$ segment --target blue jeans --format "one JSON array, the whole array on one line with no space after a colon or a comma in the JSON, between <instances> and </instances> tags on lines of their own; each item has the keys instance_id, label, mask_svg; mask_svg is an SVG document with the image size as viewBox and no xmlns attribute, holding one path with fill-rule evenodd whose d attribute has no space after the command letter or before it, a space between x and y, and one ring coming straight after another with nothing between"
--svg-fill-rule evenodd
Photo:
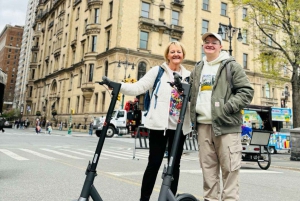
<instances>
[{"instance_id":1,"label":"blue jeans","mask_svg":"<svg viewBox=\"0 0 300 201\"><path fill-rule=\"evenodd\" d=\"M90 128L89 131L89 135L92 135L93 131L94 130Z\"/></svg>"}]
</instances>

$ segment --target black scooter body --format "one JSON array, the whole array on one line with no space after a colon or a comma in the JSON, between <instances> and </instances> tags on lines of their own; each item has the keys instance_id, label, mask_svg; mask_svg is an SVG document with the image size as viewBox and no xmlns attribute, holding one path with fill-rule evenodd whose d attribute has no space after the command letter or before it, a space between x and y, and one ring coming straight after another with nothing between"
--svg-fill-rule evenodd
<instances>
[{"instance_id":1,"label":"black scooter body","mask_svg":"<svg viewBox=\"0 0 300 201\"><path fill-rule=\"evenodd\" d=\"M178 91L183 93L182 95L183 99L182 106L179 117L178 122L175 133L171 151L169 163L167 167L165 165L164 170L162 176L163 180L159 196L158 201L199 201L193 195L187 194L183 194L179 195L175 198L170 188L172 180L174 165L174 161L176 160L177 150L179 143L182 128L186 111L188 104L188 100L190 95L190 91L191 87L190 84L184 83L181 82L181 78L178 74L174 73L174 83L170 83L171 86L176 86L176 87Z\"/></svg>"}]
</instances>

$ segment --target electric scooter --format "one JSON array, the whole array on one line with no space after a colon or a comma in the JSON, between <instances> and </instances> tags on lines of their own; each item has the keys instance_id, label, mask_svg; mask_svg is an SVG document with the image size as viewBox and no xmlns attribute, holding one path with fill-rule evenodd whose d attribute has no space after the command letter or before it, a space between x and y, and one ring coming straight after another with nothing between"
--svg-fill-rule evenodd
<instances>
[{"instance_id":1,"label":"electric scooter","mask_svg":"<svg viewBox=\"0 0 300 201\"><path fill-rule=\"evenodd\" d=\"M182 102L182 106L179 117L178 122L176 129L173 143L170 155L170 158L169 163L167 167L165 165L162 176L163 180L161 187L159 196L158 201L199 201L193 195L185 193L184 194L180 194L175 197L172 192L170 188L172 180L174 166L174 162L176 159L177 152L177 148L179 145L180 136L181 132L188 103L188 100L190 95L190 91L191 87L190 84L184 83L181 82L181 76L176 73L174 73L174 82L169 84L173 87L174 85L180 93L181 91L182 93L183 100Z\"/></svg>"},{"instance_id":2,"label":"electric scooter","mask_svg":"<svg viewBox=\"0 0 300 201\"><path fill-rule=\"evenodd\" d=\"M108 126L110 123L112 115L117 99L117 97L121 87L121 83L118 83L110 81L107 77L103 76L102 78L103 82L97 82L101 85L107 85L108 87L113 89L112 92L112 98L105 121L103 125L103 129L101 131L96 129L96 133L99 138L99 139L92 162L91 164L90 160L85 173L86 174L86 178L79 198L78 201L88 201L90 196L94 201L103 201L101 197L93 184L94 180L97 175L96 169L100 156L103 146L108 128ZM100 136L99 132L101 132Z\"/></svg>"}]
</instances>

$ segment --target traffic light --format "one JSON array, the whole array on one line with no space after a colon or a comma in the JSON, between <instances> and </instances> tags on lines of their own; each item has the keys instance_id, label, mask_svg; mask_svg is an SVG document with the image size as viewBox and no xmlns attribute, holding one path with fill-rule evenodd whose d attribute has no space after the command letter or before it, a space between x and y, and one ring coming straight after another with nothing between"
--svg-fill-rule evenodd
<instances>
[{"instance_id":1,"label":"traffic light","mask_svg":"<svg viewBox=\"0 0 300 201\"><path fill-rule=\"evenodd\" d=\"M121 99L121 93L119 93L117 99L119 102Z\"/></svg>"},{"instance_id":2,"label":"traffic light","mask_svg":"<svg viewBox=\"0 0 300 201\"><path fill-rule=\"evenodd\" d=\"M73 108L72 110L71 108L71 114L74 114L75 113Z\"/></svg>"}]
</instances>

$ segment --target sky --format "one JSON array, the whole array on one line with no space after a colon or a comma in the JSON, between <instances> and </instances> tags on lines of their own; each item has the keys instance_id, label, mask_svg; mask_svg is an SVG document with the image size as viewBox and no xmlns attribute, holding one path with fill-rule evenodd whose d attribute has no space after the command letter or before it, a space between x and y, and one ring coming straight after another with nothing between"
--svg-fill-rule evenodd
<instances>
[{"instance_id":1,"label":"sky","mask_svg":"<svg viewBox=\"0 0 300 201\"><path fill-rule=\"evenodd\" d=\"M23 26L25 25L26 15L28 0L0 0L0 33L2 32L6 24L9 24L13 26L18 25Z\"/></svg>"}]
</instances>

